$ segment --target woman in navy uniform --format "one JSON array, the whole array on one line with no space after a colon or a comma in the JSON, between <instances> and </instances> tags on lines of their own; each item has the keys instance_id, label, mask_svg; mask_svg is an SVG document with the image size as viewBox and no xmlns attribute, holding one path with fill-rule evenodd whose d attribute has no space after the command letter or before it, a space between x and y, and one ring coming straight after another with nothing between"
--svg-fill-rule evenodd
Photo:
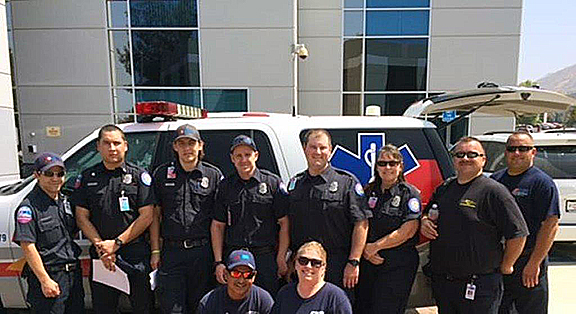
<instances>
[{"instance_id":1,"label":"woman in navy uniform","mask_svg":"<svg viewBox=\"0 0 576 314\"><path fill-rule=\"evenodd\" d=\"M359 284L357 294L358 300L355 313L404 313L418 266L419 258L415 246L417 242L416 234L419 227L419 218L421 214L421 202L418 190L406 182L403 175L403 160L402 155L396 147L389 144L379 149L374 175L374 179L365 189L368 200L368 207L373 213L373 217L369 219L369 227L367 243L364 249L363 254Z\"/></svg>"}]
</instances>

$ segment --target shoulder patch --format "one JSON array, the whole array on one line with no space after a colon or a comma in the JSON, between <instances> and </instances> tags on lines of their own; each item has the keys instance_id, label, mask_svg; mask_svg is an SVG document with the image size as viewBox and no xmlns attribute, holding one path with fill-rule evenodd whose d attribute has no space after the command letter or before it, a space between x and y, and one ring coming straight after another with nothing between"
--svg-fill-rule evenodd
<instances>
[{"instance_id":1,"label":"shoulder patch","mask_svg":"<svg viewBox=\"0 0 576 314\"><path fill-rule=\"evenodd\" d=\"M26 224L30 222L32 219L32 209L28 206L21 206L18 210L17 217L17 221L22 224Z\"/></svg>"},{"instance_id":2,"label":"shoulder patch","mask_svg":"<svg viewBox=\"0 0 576 314\"><path fill-rule=\"evenodd\" d=\"M419 213L420 211L420 206L421 208L420 201L416 198L411 198L408 202L408 206L411 212L412 211L414 213Z\"/></svg>"},{"instance_id":3,"label":"shoulder patch","mask_svg":"<svg viewBox=\"0 0 576 314\"><path fill-rule=\"evenodd\" d=\"M355 191L358 196L363 196L365 195L364 190L361 184L359 182L357 183L356 184L354 188Z\"/></svg>"},{"instance_id":4,"label":"shoulder patch","mask_svg":"<svg viewBox=\"0 0 576 314\"><path fill-rule=\"evenodd\" d=\"M145 171L141 173L141 181L144 185L149 186L150 186L152 182L152 178L151 177L147 171Z\"/></svg>"}]
</instances>

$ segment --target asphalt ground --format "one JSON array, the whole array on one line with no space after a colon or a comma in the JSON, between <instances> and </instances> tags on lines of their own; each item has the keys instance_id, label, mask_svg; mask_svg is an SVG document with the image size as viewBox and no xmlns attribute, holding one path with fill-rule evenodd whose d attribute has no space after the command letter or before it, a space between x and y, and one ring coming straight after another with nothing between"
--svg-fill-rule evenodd
<instances>
[{"instance_id":1,"label":"asphalt ground","mask_svg":"<svg viewBox=\"0 0 576 314\"><path fill-rule=\"evenodd\" d=\"M573 293L576 280L576 243L556 243L551 250L550 255L549 280L550 290L549 314L556 314L573 313L576 308L576 299ZM405 314L436 314L438 310L434 307L408 309ZM6 314L29 314L29 310L8 310ZM88 311L88 314L93 314L93 311ZM3 314L0 309L0 314Z\"/></svg>"}]
</instances>

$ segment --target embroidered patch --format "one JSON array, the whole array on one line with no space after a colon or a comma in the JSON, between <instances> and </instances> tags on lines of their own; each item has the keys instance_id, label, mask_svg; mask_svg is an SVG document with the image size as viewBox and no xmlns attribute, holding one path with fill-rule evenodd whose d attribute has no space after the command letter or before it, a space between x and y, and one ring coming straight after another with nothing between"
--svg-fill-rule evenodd
<instances>
[{"instance_id":1,"label":"embroidered patch","mask_svg":"<svg viewBox=\"0 0 576 314\"><path fill-rule=\"evenodd\" d=\"M357 195L359 196L363 196L365 195L364 192L362 185L360 183L356 183L355 188L354 188Z\"/></svg>"},{"instance_id":2,"label":"embroidered patch","mask_svg":"<svg viewBox=\"0 0 576 314\"><path fill-rule=\"evenodd\" d=\"M419 213L420 211L420 203L418 199L416 198L411 198L408 202L408 206L410 210L414 213Z\"/></svg>"},{"instance_id":3,"label":"embroidered patch","mask_svg":"<svg viewBox=\"0 0 576 314\"><path fill-rule=\"evenodd\" d=\"M30 207L26 206L23 206L19 208L17 216L17 221L22 224L26 224L30 222L32 219L32 210Z\"/></svg>"},{"instance_id":4,"label":"embroidered patch","mask_svg":"<svg viewBox=\"0 0 576 314\"><path fill-rule=\"evenodd\" d=\"M151 177L148 173L149 172L143 172L141 175L141 181L144 185L149 186L150 186L152 182L152 178Z\"/></svg>"},{"instance_id":5,"label":"embroidered patch","mask_svg":"<svg viewBox=\"0 0 576 314\"><path fill-rule=\"evenodd\" d=\"M472 208L476 208L476 202L468 199L464 199L466 200L462 200L459 205L462 206Z\"/></svg>"}]
</instances>

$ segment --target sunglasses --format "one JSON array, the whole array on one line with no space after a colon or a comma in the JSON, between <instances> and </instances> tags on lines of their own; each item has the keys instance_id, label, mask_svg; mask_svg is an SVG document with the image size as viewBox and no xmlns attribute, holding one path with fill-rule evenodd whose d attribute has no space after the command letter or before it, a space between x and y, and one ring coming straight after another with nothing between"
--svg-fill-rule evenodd
<instances>
[{"instance_id":1,"label":"sunglasses","mask_svg":"<svg viewBox=\"0 0 576 314\"><path fill-rule=\"evenodd\" d=\"M232 278L238 279L242 277L247 280L251 279L255 276L256 272L254 271L248 271L244 272L236 270L229 271L229 272Z\"/></svg>"},{"instance_id":2,"label":"sunglasses","mask_svg":"<svg viewBox=\"0 0 576 314\"><path fill-rule=\"evenodd\" d=\"M310 263L311 266L315 268L319 268L323 266L324 264L325 263L321 260L316 259L312 259L305 257L298 257L297 260L298 264L299 264L302 266L306 266Z\"/></svg>"},{"instance_id":3,"label":"sunglasses","mask_svg":"<svg viewBox=\"0 0 576 314\"><path fill-rule=\"evenodd\" d=\"M40 173L47 177L53 177L55 175L60 178L65 176L65 171L62 171L56 172L49 170L45 170L47 171L41 171Z\"/></svg>"},{"instance_id":4,"label":"sunglasses","mask_svg":"<svg viewBox=\"0 0 576 314\"><path fill-rule=\"evenodd\" d=\"M481 154L477 152L473 152L473 151L471 152L458 152L452 153L452 156L460 159L465 157L465 156L470 159L476 158L479 157L484 156L484 154Z\"/></svg>"},{"instance_id":5,"label":"sunglasses","mask_svg":"<svg viewBox=\"0 0 576 314\"><path fill-rule=\"evenodd\" d=\"M380 160L376 162L377 166L384 167L385 167L389 165L392 167L398 166L401 163L398 161L380 161Z\"/></svg>"},{"instance_id":6,"label":"sunglasses","mask_svg":"<svg viewBox=\"0 0 576 314\"><path fill-rule=\"evenodd\" d=\"M506 149L506 151L511 152L519 151L520 152L527 152L533 149L535 147L531 146L507 146Z\"/></svg>"}]
</instances>

